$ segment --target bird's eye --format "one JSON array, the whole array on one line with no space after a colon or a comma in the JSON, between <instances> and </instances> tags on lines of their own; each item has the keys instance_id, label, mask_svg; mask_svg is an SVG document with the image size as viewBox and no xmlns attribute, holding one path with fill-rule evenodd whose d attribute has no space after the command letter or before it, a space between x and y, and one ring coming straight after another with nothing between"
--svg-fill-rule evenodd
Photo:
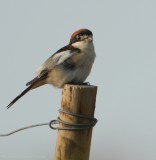
<instances>
[{"instance_id":1,"label":"bird's eye","mask_svg":"<svg viewBox=\"0 0 156 160\"><path fill-rule=\"evenodd\" d=\"M78 40L82 39L81 38L80 35L77 35L76 38Z\"/></svg>"}]
</instances>

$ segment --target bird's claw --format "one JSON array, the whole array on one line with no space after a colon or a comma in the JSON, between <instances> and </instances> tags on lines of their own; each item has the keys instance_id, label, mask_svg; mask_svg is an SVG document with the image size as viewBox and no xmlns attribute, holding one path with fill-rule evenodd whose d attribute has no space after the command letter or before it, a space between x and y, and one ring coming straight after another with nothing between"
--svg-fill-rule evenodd
<instances>
[{"instance_id":1,"label":"bird's claw","mask_svg":"<svg viewBox=\"0 0 156 160\"><path fill-rule=\"evenodd\" d=\"M81 85L90 85L90 83L88 82L85 82L81 83Z\"/></svg>"}]
</instances>

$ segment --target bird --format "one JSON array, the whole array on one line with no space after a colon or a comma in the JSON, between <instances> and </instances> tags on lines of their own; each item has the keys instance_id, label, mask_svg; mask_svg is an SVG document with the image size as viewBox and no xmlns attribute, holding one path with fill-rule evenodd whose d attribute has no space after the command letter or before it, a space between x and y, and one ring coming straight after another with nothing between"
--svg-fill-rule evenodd
<instances>
[{"instance_id":1,"label":"bird","mask_svg":"<svg viewBox=\"0 0 156 160\"><path fill-rule=\"evenodd\" d=\"M17 101L29 91L37 88L46 84L50 84L54 86L54 87L61 88L66 84L83 84L90 73L96 56L93 40L93 33L89 29L83 28L76 31L71 35L70 39L69 44L68 44L57 51L44 62L36 71L36 77L27 83L26 86L28 86L25 90L14 99L11 102L7 107L8 110L16 101Z\"/></svg>"}]
</instances>

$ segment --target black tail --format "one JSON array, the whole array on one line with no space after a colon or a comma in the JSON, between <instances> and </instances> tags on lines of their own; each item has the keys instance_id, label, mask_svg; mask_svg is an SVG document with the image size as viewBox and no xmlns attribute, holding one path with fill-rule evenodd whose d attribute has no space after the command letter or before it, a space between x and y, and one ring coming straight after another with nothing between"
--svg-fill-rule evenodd
<instances>
[{"instance_id":1,"label":"black tail","mask_svg":"<svg viewBox=\"0 0 156 160\"><path fill-rule=\"evenodd\" d=\"M47 70L43 70L41 73L41 74L38 78L38 76L26 84L27 85L31 85L27 88L19 95L7 106L7 110L8 109L18 100L23 96L30 90L41 86L45 84L46 83L45 79L47 78L48 72Z\"/></svg>"},{"instance_id":2,"label":"black tail","mask_svg":"<svg viewBox=\"0 0 156 160\"><path fill-rule=\"evenodd\" d=\"M18 100L23 96L30 90L31 90L34 84L31 85L27 88L19 95L6 107L8 109Z\"/></svg>"}]
</instances>

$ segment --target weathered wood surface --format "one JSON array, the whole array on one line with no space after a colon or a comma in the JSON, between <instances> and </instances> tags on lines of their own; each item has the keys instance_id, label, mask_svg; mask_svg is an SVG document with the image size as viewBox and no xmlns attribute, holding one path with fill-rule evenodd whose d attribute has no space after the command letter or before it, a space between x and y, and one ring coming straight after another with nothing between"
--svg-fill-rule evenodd
<instances>
[{"instance_id":1,"label":"weathered wood surface","mask_svg":"<svg viewBox=\"0 0 156 160\"><path fill-rule=\"evenodd\" d=\"M81 130L77 131L61 130L58 131L58 136L57 140L56 149L55 160L89 160L90 149L92 132L92 128L88 128L90 129ZM96 99L97 87L96 86L70 85L65 85L62 92L62 98L61 109L70 112L85 115L94 115L95 105ZM69 115L62 113L60 113L60 118L65 121L75 123L85 123L90 121L88 119L80 118ZM69 127L64 125L60 123L60 127Z\"/></svg>"}]
</instances>

